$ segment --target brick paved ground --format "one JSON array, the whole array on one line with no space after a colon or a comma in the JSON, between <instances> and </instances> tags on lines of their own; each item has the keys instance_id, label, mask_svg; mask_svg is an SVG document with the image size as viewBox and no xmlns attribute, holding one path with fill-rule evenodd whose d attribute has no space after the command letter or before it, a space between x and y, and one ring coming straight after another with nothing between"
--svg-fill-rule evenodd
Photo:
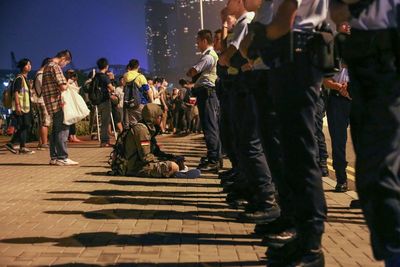
<instances>
[{"instance_id":1,"label":"brick paved ground","mask_svg":"<svg viewBox=\"0 0 400 267\"><path fill-rule=\"evenodd\" d=\"M15 156L4 150L0 152L0 266L90 265L109 266L265 266L263 259L265 247L259 246L260 239L252 237L253 224L240 223L236 220L237 212L226 207L216 175L205 175L198 179L160 179L105 176L109 148L99 148L92 141L70 147L71 158L80 162L80 167L61 167L49 166L47 152L42 152L29 156ZM347 208L354 194L334 194L331 180L326 180L324 184L329 207L329 216L323 241L327 266L383 266L372 259L367 228L360 211ZM187 155L188 166L195 166L205 149L200 136L190 136L185 138L162 137L163 149L169 152Z\"/></svg>"}]
</instances>

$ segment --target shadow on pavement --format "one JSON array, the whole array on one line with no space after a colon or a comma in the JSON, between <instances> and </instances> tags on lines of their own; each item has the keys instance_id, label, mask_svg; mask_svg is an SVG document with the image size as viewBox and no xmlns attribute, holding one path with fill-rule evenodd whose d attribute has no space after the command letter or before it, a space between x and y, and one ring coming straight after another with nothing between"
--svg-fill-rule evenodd
<instances>
[{"instance_id":1,"label":"shadow on pavement","mask_svg":"<svg viewBox=\"0 0 400 267\"><path fill-rule=\"evenodd\" d=\"M52 166L47 163L46 164L40 163L0 163L0 166L14 166L23 167L40 166L46 166L54 168L52 167L54 166Z\"/></svg>"},{"instance_id":2,"label":"shadow on pavement","mask_svg":"<svg viewBox=\"0 0 400 267\"><path fill-rule=\"evenodd\" d=\"M89 233L83 233L75 234L69 237L56 238L42 237L28 237L4 239L0 240L1 243L22 244L56 243L53 246L66 247L98 247L115 245L116 246L150 246L190 244L199 245L240 245L245 246L260 245L260 239L252 239L248 234L209 234L166 232L153 232L142 234L137 234L127 235L110 232L91 232Z\"/></svg>"},{"instance_id":3,"label":"shadow on pavement","mask_svg":"<svg viewBox=\"0 0 400 267\"><path fill-rule=\"evenodd\" d=\"M208 201L199 201L181 200L165 199L143 198L139 198L105 197L91 197L87 199L79 198L55 198L43 199L49 201L61 201L59 202L68 201L79 201L83 203L90 204L104 205L109 204L120 204L143 205L165 205L172 206L170 205L179 206L194 206L199 208L210 209L227 209L230 207L225 204L211 203Z\"/></svg>"},{"instance_id":4,"label":"shadow on pavement","mask_svg":"<svg viewBox=\"0 0 400 267\"><path fill-rule=\"evenodd\" d=\"M194 183L184 182L180 183L176 182L168 182L152 181L152 177L145 180L138 181L126 180L114 180L104 181L82 180L78 180L74 182L77 183L101 183L126 186L159 186L186 187L195 187L208 188L213 187L218 188L222 187L218 184L204 183Z\"/></svg>"},{"instance_id":5,"label":"shadow on pavement","mask_svg":"<svg viewBox=\"0 0 400 267\"><path fill-rule=\"evenodd\" d=\"M85 194L97 196L127 196L156 197L191 198L198 198L204 195L204 198L216 198L220 199L225 197L219 192L208 192L186 191L173 191L175 192L169 191L135 191L113 190L95 190L93 191L50 191L46 193L51 194Z\"/></svg>"},{"instance_id":6,"label":"shadow on pavement","mask_svg":"<svg viewBox=\"0 0 400 267\"><path fill-rule=\"evenodd\" d=\"M239 262L210 262L190 263L191 262L176 263L125 263L110 265L98 265L90 264L76 263L56 265L51 265L57 267L65 267L69 266L74 267L101 267L99 266L106 267L151 267L155 266L172 267L212 267L216 266L221 267L229 267L244 266L242 267L251 266L266 266L266 261L241 261Z\"/></svg>"},{"instance_id":7,"label":"shadow on pavement","mask_svg":"<svg viewBox=\"0 0 400 267\"><path fill-rule=\"evenodd\" d=\"M45 211L44 213L48 214L61 215L81 215L88 219L104 220L117 219L148 219L165 220L172 219L187 220L191 220L213 222L237 222L237 216L238 212L234 211L220 211L218 210L213 212L207 211L186 211L164 210L153 210L149 209L145 210L139 209L101 209L103 210L87 211L72 210L52 211Z\"/></svg>"},{"instance_id":8,"label":"shadow on pavement","mask_svg":"<svg viewBox=\"0 0 400 267\"><path fill-rule=\"evenodd\" d=\"M327 222L330 223L350 224L362 225L366 225L366 223L364 219L360 217L354 217L336 216L329 216L328 214Z\"/></svg>"}]
</instances>

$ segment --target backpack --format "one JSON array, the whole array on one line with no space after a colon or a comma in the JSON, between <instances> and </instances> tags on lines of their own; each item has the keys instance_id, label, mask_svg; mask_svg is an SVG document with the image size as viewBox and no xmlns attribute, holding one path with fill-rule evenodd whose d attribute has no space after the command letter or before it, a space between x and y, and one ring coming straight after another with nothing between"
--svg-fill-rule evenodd
<instances>
[{"instance_id":1,"label":"backpack","mask_svg":"<svg viewBox=\"0 0 400 267\"><path fill-rule=\"evenodd\" d=\"M3 90L2 97L2 103L5 108L10 109L12 108L13 94L13 86L14 82L12 81L10 81L8 86Z\"/></svg>"},{"instance_id":2,"label":"backpack","mask_svg":"<svg viewBox=\"0 0 400 267\"><path fill-rule=\"evenodd\" d=\"M100 85L100 80L98 76L98 74L96 74L91 80L88 84L87 87L88 97L90 101L93 105L98 105L103 102L104 96L104 94Z\"/></svg>"},{"instance_id":3,"label":"backpack","mask_svg":"<svg viewBox=\"0 0 400 267\"><path fill-rule=\"evenodd\" d=\"M129 154L125 152L127 142L134 143L134 132L133 128L124 129L124 131L120 134L119 134L116 142L111 153L109 158L108 163L111 167L111 171L107 172L108 175L117 176L126 176L128 169L128 163L130 159L125 155Z\"/></svg>"},{"instance_id":4,"label":"backpack","mask_svg":"<svg viewBox=\"0 0 400 267\"><path fill-rule=\"evenodd\" d=\"M138 108L141 103L141 93L140 89L135 82L137 78L138 78L140 74L135 78L135 79L125 85L124 90L124 107L129 108Z\"/></svg>"}]
</instances>

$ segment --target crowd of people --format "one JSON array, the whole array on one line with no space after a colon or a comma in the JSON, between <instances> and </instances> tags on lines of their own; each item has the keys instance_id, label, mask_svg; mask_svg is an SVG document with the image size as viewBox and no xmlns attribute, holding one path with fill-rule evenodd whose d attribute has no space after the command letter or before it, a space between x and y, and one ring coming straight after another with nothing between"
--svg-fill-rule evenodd
<instances>
[{"instance_id":1,"label":"crowd of people","mask_svg":"<svg viewBox=\"0 0 400 267\"><path fill-rule=\"evenodd\" d=\"M168 81L161 77L147 77L139 72L140 67L137 59L130 60L126 68L128 72L116 79L114 74L110 70L107 58L100 58L97 62L97 70L91 72L84 83L78 85L78 76L75 70L69 69L63 74L66 84L78 92L85 100L92 112L90 116L90 130L95 122L95 107L100 120L100 135L101 147L112 147L110 140L113 131L121 133L123 129L140 121L142 107L148 103L155 103L163 110L162 121L160 125L160 134L168 133L179 134L200 133L201 129L198 117L198 111L195 98L191 97L191 83L184 79L179 80L180 88L173 88L168 91ZM34 154L34 151L25 147L28 131L33 121L32 114L37 114L39 125L37 136L39 141L36 149L41 150L49 149L48 134L52 119L47 110L42 93L42 79L45 67L54 59L48 58L44 59L33 79L27 79L32 67L30 59L24 58L18 62L19 73L11 83L11 90L13 94L13 112L9 124L16 130L6 148L14 154ZM137 84L141 97L139 107L134 109L124 108L124 96L126 85L133 81ZM102 97L95 104L90 98L88 91L91 83L95 78L102 93ZM82 142L77 136L76 124L71 124L69 128L68 142ZM22 104L23 111L18 110Z\"/></svg>"},{"instance_id":2,"label":"crowd of people","mask_svg":"<svg viewBox=\"0 0 400 267\"><path fill-rule=\"evenodd\" d=\"M146 78L139 70L139 62L133 59L128 62L126 74L116 80L105 57L97 61L98 71L92 74L87 84L91 87L95 84L102 93L96 99L88 88L85 93L101 118L101 147L110 147L110 124L114 123L115 129L123 135L125 129L134 129L123 143L124 153L118 154L119 145L114 145L113 174L161 177L171 177L185 168L181 161L160 151L154 136L169 132L176 134L203 131L208 154L200 160L197 170L218 173L228 204L232 207L241 209L240 219L256 223L255 233L262 236L267 249L268 266L325 266L321 243L327 211L321 176L328 176L326 146L322 128L322 120L326 108L333 155L333 165L337 179L336 192L347 192L346 155L347 130L350 121L356 158L357 187L361 206L371 233L373 251L377 260L384 260L387 267L400 266L399 139L399 86L398 21L389 11L400 5L395 1L376 1L348 6L344 2L310 1L286 1L228 0L227 5L221 12L222 27L213 33L209 30L198 31L196 43L202 57L185 73L191 80L179 80L180 87L168 92L168 82L162 78ZM50 138L50 165L75 165L79 163L69 159L66 145L70 130L70 141L78 141L72 128L63 124L61 92L71 83L75 83L73 71L67 71L66 78L61 70L72 60L71 52L66 50L44 61L31 88L26 78L31 68L29 59L22 59L18 65L22 73L15 78L13 109L17 131L6 147L16 154L14 144L20 142L19 154L33 153L25 146L31 101L38 107L41 120L39 148L47 148L47 129L52 122ZM220 173L221 160L225 156L232 162L232 168ZM334 30L326 23L328 8L335 25ZM117 160L120 155L127 155L127 160Z\"/></svg>"}]
</instances>

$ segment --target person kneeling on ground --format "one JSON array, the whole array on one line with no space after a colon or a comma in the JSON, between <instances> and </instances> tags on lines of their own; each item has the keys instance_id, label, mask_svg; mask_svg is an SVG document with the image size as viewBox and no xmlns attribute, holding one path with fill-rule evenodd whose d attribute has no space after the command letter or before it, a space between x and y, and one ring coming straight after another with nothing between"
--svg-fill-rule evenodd
<instances>
[{"instance_id":1,"label":"person kneeling on ground","mask_svg":"<svg viewBox=\"0 0 400 267\"><path fill-rule=\"evenodd\" d=\"M130 128L121 135L121 140L118 140L111 157L112 163L111 162L112 171L108 174L115 175L140 176L145 177L171 177L180 170L178 164L172 161L159 161L157 157L153 154L151 143L151 139L156 133L156 126L160 125L162 118L162 110L157 104L146 104L142 111L143 120ZM122 156L121 161L117 159Z\"/></svg>"}]
</instances>

